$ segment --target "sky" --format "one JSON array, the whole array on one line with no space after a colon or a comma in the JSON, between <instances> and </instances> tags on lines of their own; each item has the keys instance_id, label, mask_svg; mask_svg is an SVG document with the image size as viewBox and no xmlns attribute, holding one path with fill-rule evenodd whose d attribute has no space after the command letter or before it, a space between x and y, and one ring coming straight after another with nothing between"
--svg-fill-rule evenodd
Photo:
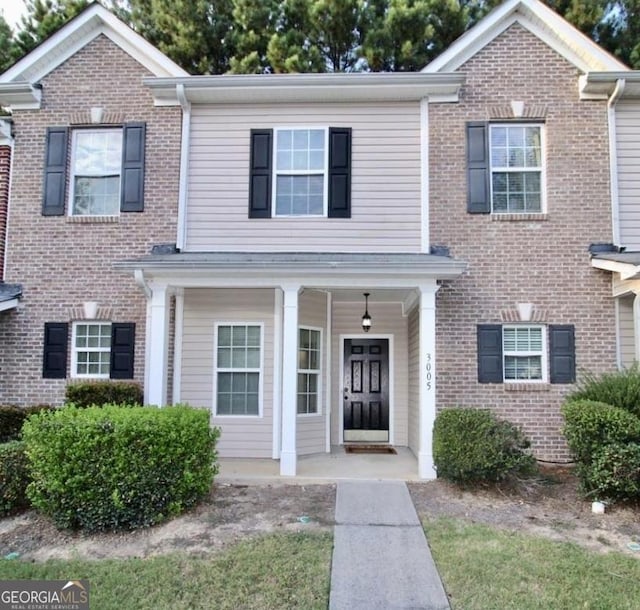
<instances>
[{"instance_id":1,"label":"sky","mask_svg":"<svg viewBox=\"0 0 640 610\"><path fill-rule=\"evenodd\" d=\"M19 21L21 16L26 10L24 4L24 0L0 0L0 10L8 23L15 31L16 25Z\"/></svg>"}]
</instances>

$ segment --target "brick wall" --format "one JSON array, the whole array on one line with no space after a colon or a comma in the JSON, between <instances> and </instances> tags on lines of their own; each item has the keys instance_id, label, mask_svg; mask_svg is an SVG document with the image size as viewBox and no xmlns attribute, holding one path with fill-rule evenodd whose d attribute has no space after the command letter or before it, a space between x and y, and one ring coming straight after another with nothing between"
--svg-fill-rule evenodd
<instances>
[{"instance_id":1,"label":"brick wall","mask_svg":"<svg viewBox=\"0 0 640 610\"><path fill-rule=\"evenodd\" d=\"M575 324L577 370L601 371L615 368L615 317L609 274L590 268L587 250L589 243L612 241L608 165L608 137L605 101L578 101L577 70L522 27L515 24L461 68L467 78L459 104L442 104L430 106L430 211L432 243L447 244L455 257L469 262L466 275L441 287L437 301L438 401L440 408L453 405L486 406L522 425L533 441L537 455L542 459L563 460L568 456L560 430L562 423L559 407L563 397L574 386L546 384L514 387L503 384L478 384L477 379L476 325L487 323L503 323L519 301L534 304L537 319L550 324ZM510 101L523 101L526 115L543 116L546 124L547 214L545 219L522 221L497 221L488 215L466 213L465 121L484 121L509 113Z\"/></svg>"},{"instance_id":2,"label":"brick wall","mask_svg":"<svg viewBox=\"0 0 640 610\"><path fill-rule=\"evenodd\" d=\"M11 155L11 147L8 145L0 145L0 281L3 280L4 263L6 242L5 244L8 210L9 183L10 177Z\"/></svg>"},{"instance_id":3,"label":"brick wall","mask_svg":"<svg viewBox=\"0 0 640 610\"><path fill-rule=\"evenodd\" d=\"M131 276L112 271L112 262L148 254L153 244L176 242L181 118L179 107L155 108L149 90L143 86L142 79L150 74L138 63L104 36L100 36L43 79L42 110L14 112L15 146L6 281L23 283L23 297L20 309L2 317L0 328L0 404L7 402L22 404L61 402L67 380L42 379L42 351L44 322L72 322L74 308L81 308L84 301L97 301L113 322L136 322L135 379L142 382L144 374L146 300ZM88 116L92 107L101 107L109 120L147 122L146 153L145 208L143 213L122 213L115 223L73 222L66 216L41 216L46 127L68 125Z\"/></svg>"}]
</instances>

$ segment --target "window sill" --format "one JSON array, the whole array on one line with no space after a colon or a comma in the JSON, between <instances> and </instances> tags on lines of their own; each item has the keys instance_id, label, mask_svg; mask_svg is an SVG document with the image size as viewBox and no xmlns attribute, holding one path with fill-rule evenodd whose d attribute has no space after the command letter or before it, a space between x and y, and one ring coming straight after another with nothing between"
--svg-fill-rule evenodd
<instances>
[{"instance_id":1,"label":"window sill","mask_svg":"<svg viewBox=\"0 0 640 610\"><path fill-rule=\"evenodd\" d=\"M86 215L82 216L67 216L66 219L68 223L77 224L98 224L119 223L120 217L118 216L95 216Z\"/></svg>"},{"instance_id":2,"label":"window sill","mask_svg":"<svg viewBox=\"0 0 640 610\"><path fill-rule=\"evenodd\" d=\"M492 221L506 221L510 222L525 221L544 221L548 220L548 214L544 213L506 213L502 214L492 213L491 218Z\"/></svg>"},{"instance_id":3,"label":"window sill","mask_svg":"<svg viewBox=\"0 0 640 610\"><path fill-rule=\"evenodd\" d=\"M517 383L504 383L504 390L508 392L547 392L551 390L550 384L545 382L541 383Z\"/></svg>"}]
</instances>

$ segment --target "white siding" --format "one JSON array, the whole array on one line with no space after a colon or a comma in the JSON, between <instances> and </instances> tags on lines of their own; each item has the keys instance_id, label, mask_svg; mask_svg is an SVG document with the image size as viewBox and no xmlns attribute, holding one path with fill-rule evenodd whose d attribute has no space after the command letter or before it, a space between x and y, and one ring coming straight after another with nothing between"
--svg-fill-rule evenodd
<instances>
[{"instance_id":1,"label":"white siding","mask_svg":"<svg viewBox=\"0 0 640 610\"><path fill-rule=\"evenodd\" d=\"M393 335L393 353L390 353L390 366L393 360L394 374L394 393L391 399L391 405L394 429L394 445L401 446L408 446L408 329L407 318L402 316L402 308L400 303L383 303L369 301L369 312L373 320L373 325L370 335ZM363 312L363 302L350 303L334 301L332 315L332 329L333 333L332 348L332 395L334 399L331 417L331 433L332 445L341 443L339 431L340 403L342 399L342 390L340 386L342 362L340 358L340 335L364 335L360 325Z\"/></svg>"},{"instance_id":2,"label":"white siding","mask_svg":"<svg viewBox=\"0 0 640 610\"><path fill-rule=\"evenodd\" d=\"M323 351L321 355L321 367L320 384L321 388L320 403L320 415L297 416L297 453L301 455L324 452L325 448L326 422L325 397L327 389L326 384L325 357L324 350L326 346L326 322L327 318L326 307L327 296L324 292L306 291L299 298L299 325L322 329Z\"/></svg>"},{"instance_id":3,"label":"white siding","mask_svg":"<svg viewBox=\"0 0 640 610\"><path fill-rule=\"evenodd\" d=\"M634 322L633 317L633 307L634 295L619 297L618 302L619 307L618 312L619 332L621 363L623 367L628 367L633 364L635 357Z\"/></svg>"},{"instance_id":4,"label":"white siding","mask_svg":"<svg viewBox=\"0 0 640 610\"><path fill-rule=\"evenodd\" d=\"M408 316L408 376L408 445L413 452L417 457L419 449L419 425L420 421L419 404L419 308L415 307Z\"/></svg>"},{"instance_id":5,"label":"white siding","mask_svg":"<svg viewBox=\"0 0 640 610\"><path fill-rule=\"evenodd\" d=\"M631 100L618 103L616 107L616 124L619 198L620 230L621 245L625 246L630 250L640 250L640 102Z\"/></svg>"},{"instance_id":6,"label":"white siding","mask_svg":"<svg viewBox=\"0 0 640 610\"><path fill-rule=\"evenodd\" d=\"M263 324L262 417L235 417L213 418L213 424L221 428L221 436L218 443L220 457L258 457L270 458L272 453L273 333L274 290L240 289L233 290L211 289L186 289L184 297L184 313L181 382L181 400L195 406L213 408L214 344L214 328L216 322L259 322Z\"/></svg>"},{"instance_id":7,"label":"white siding","mask_svg":"<svg viewBox=\"0 0 640 610\"><path fill-rule=\"evenodd\" d=\"M324 104L320 107L307 104L193 106L189 176L186 251L301 251L414 252L420 250L421 205L420 200L420 121L418 103L390 103L386 104ZM352 215L351 219L297 218L248 219L250 128L272 128L279 126L352 127Z\"/></svg>"}]
</instances>

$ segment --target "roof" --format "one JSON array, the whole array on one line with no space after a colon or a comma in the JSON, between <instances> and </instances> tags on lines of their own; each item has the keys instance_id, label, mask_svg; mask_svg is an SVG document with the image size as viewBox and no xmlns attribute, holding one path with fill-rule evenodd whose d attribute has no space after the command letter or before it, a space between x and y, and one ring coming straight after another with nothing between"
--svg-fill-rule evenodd
<instances>
[{"instance_id":1,"label":"roof","mask_svg":"<svg viewBox=\"0 0 640 610\"><path fill-rule=\"evenodd\" d=\"M603 49L550 8L538 0L507 0L492 11L456 41L445 51L422 70L429 73L453 71L457 69L516 22L538 37L581 71L618 71L629 70L624 64Z\"/></svg>"},{"instance_id":2,"label":"roof","mask_svg":"<svg viewBox=\"0 0 640 610\"><path fill-rule=\"evenodd\" d=\"M640 252L636 251L627 251L623 252L606 252L594 254L591 259L591 263L593 267L613 272L620 273L620 280L640 279Z\"/></svg>"},{"instance_id":3,"label":"roof","mask_svg":"<svg viewBox=\"0 0 640 610\"><path fill-rule=\"evenodd\" d=\"M100 35L106 36L154 75L160 77L188 76L187 72L180 67L100 4L93 3L39 45L0 76L0 102L15 109L31 109L39 107L40 91L37 85L40 80Z\"/></svg>"},{"instance_id":4,"label":"roof","mask_svg":"<svg viewBox=\"0 0 640 610\"><path fill-rule=\"evenodd\" d=\"M0 312L17 306L19 298L22 296L22 286L19 284L7 284L3 282L0 282Z\"/></svg>"}]
</instances>

